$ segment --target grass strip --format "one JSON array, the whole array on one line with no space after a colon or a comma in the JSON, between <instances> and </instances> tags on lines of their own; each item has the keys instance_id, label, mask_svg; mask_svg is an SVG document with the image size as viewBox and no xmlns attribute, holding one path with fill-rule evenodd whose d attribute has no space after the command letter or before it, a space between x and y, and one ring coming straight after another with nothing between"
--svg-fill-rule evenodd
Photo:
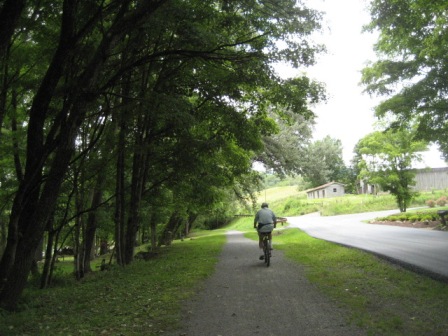
<instances>
[{"instance_id":1,"label":"grass strip","mask_svg":"<svg viewBox=\"0 0 448 336\"><path fill-rule=\"evenodd\" d=\"M105 272L96 272L77 283L69 277L57 286L46 290L38 290L34 288L28 288L24 296L20 311L12 313L0 310L0 335L5 336L20 335L24 336L53 335L160 335L165 331L177 328L180 318L182 301L195 293L201 281L213 273L218 257L226 238L220 233L175 243L161 252L158 257L148 261L136 261L124 268L116 266Z\"/></svg>"},{"instance_id":2,"label":"grass strip","mask_svg":"<svg viewBox=\"0 0 448 336\"><path fill-rule=\"evenodd\" d=\"M336 244L313 238L298 229L288 229L273 237L275 248L283 250L286 256L304 266L307 278L328 296L340 305L351 312L351 322L365 329L371 335L448 335L448 284L436 281L423 275L417 274L383 260L371 254L355 249L346 248ZM252 233L247 233L248 238L256 239L256 235Z\"/></svg>"}]
</instances>

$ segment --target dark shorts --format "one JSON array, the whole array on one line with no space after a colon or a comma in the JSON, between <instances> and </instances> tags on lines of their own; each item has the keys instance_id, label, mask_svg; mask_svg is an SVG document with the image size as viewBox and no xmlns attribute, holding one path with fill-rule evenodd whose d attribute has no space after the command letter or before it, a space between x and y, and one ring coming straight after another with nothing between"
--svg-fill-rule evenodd
<instances>
[{"instance_id":1,"label":"dark shorts","mask_svg":"<svg viewBox=\"0 0 448 336\"><path fill-rule=\"evenodd\" d=\"M257 231L260 233L270 233L272 232L274 227L273 228L273 223L264 224L260 223L258 223ZM268 225L269 227L269 228L267 227Z\"/></svg>"}]
</instances>

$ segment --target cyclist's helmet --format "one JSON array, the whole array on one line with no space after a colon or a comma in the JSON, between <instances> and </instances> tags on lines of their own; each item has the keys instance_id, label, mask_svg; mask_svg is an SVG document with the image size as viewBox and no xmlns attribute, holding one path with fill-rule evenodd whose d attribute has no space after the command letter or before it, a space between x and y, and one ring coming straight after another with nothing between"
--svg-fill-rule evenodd
<instances>
[{"instance_id":1,"label":"cyclist's helmet","mask_svg":"<svg viewBox=\"0 0 448 336\"><path fill-rule=\"evenodd\" d=\"M267 208L268 207L268 203L264 202L263 202L261 206L261 208Z\"/></svg>"}]
</instances>

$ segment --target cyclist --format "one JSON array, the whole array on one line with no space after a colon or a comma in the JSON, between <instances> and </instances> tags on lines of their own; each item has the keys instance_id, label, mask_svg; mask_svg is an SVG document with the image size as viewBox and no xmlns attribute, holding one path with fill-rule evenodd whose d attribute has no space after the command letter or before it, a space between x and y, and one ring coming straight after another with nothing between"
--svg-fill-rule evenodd
<instances>
[{"instance_id":1,"label":"cyclist","mask_svg":"<svg viewBox=\"0 0 448 336\"><path fill-rule=\"evenodd\" d=\"M254 228L257 229L259 237L259 246L261 250L263 248L262 237L262 233L269 233L269 247L272 251L272 232L276 225L276 217L273 211L269 209L267 203L263 202L260 210L256 214L254 220ZM260 260L264 260L264 255L260 256Z\"/></svg>"}]
</instances>

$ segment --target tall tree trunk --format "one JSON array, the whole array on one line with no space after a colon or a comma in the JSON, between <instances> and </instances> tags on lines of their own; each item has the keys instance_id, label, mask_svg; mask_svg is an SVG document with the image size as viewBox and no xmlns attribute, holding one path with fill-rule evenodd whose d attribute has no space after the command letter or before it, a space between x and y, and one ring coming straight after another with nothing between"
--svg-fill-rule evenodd
<instances>
[{"instance_id":1,"label":"tall tree trunk","mask_svg":"<svg viewBox=\"0 0 448 336\"><path fill-rule=\"evenodd\" d=\"M7 231L7 225L5 220L4 222L1 218L1 211L0 214L0 255L2 255L4 251L6 245Z\"/></svg>"},{"instance_id":2,"label":"tall tree trunk","mask_svg":"<svg viewBox=\"0 0 448 336\"><path fill-rule=\"evenodd\" d=\"M22 12L26 4L26 0L4 0L0 9L0 139L1 137L1 130L3 125L3 121L6 111L6 105L8 85L9 80L8 77L8 71L9 51L12 37L17 26Z\"/></svg>"},{"instance_id":3,"label":"tall tree trunk","mask_svg":"<svg viewBox=\"0 0 448 336\"><path fill-rule=\"evenodd\" d=\"M0 262L0 304L10 309L14 307L25 284L35 251L43 233L46 221L43 211L49 211L54 204L57 194L50 195L46 193L44 198L39 202L42 180L43 165L48 154L44 146L44 126L48 109L61 75L69 53L73 45L72 37L75 8L74 3L66 0L64 4L64 10L59 43L57 49L50 65L33 100L28 124L26 164L24 177L20 184L13 203L10 218L7 246ZM52 171L56 180L46 186L47 191L57 192L64 172L54 167ZM67 157L66 153L60 152L59 156ZM61 158L61 162L69 162Z\"/></svg>"},{"instance_id":4,"label":"tall tree trunk","mask_svg":"<svg viewBox=\"0 0 448 336\"><path fill-rule=\"evenodd\" d=\"M139 135L137 137L134 155L131 188L131 198L129 206L129 215L126 236L126 247L125 260L126 264L132 263L135 249L135 244L137 240L137 234L139 227L139 215L145 175L144 173L146 161L145 156L142 152L143 141L140 137L144 135Z\"/></svg>"},{"instance_id":5,"label":"tall tree trunk","mask_svg":"<svg viewBox=\"0 0 448 336\"><path fill-rule=\"evenodd\" d=\"M192 228L194 223L196 220L198 216L198 214L190 212L189 211L188 218L188 219L185 225L185 236L188 236Z\"/></svg>"},{"instance_id":6,"label":"tall tree trunk","mask_svg":"<svg viewBox=\"0 0 448 336\"><path fill-rule=\"evenodd\" d=\"M56 154L40 197L34 194L30 201L23 204L21 209L17 209L19 202L15 202L11 219L17 221L20 232L20 238L17 243L15 258L11 264L9 271L6 275L6 281L0 293L0 304L7 309L14 309L21 294L25 286L28 274L34 257L35 251L43 235L47 223L52 213L58 197L60 187L74 150L73 146L77 125L74 124L71 129L61 130L69 136L65 140L65 144L60 146ZM19 196L15 199L21 200L19 190ZM27 172L24 179L27 182Z\"/></svg>"},{"instance_id":7,"label":"tall tree trunk","mask_svg":"<svg viewBox=\"0 0 448 336\"><path fill-rule=\"evenodd\" d=\"M54 209L63 179L67 171L74 149L77 132L84 118L86 101L95 99L96 87L101 78L100 73L109 58L112 50L125 34L136 27L167 0L149 0L129 11L129 2L125 1L110 20L112 24L107 32L102 33L102 39L93 55L88 59L88 63L81 69L74 69L67 66L68 61L73 50L78 47L76 39L84 36L74 31L77 24L76 10L79 1L63 0L63 6L59 42L52 60L35 96L29 113L27 141L26 163L24 177L15 196L11 212L7 246L0 264L0 306L10 310L15 308L26 283L36 249L43 235L47 223ZM60 122L51 124L49 130L46 126L49 107L55 95L56 88L66 68L69 73L81 73L76 81L70 85L60 113L51 119ZM48 173L43 180L43 167L49 167ZM48 139L44 142L45 133ZM8 0L8 4L15 1Z\"/></svg>"},{"instance_id":8,"label":"tall tree trunk","mask_svg":"<svg viewBox=\"0 0 448 336\"><path fill-rule=\"evenodd\" d=\"M116 188L115 192L116 196L115 209L115 247L117 263L120 265L125 265L125 257L124 253L125 249L124 231L125 223L125 162L124 158L125 156L125 142L126 124L124 114L118 117L120 118L117 151L116 178Z\"/></svg>"},{"instance_id":9,"label":"tall tree trunk","mask_svg":"<svg viewBox=\"0 0 448 336\"><path fill-rule=\"evenodd\" d=\"M54 243L56 232L53 228L53 227L52 223L49 223L48 228L47 243L45 255L44 267L43 267L41 279L40 286L41 289L45 288L49 285L50 281L51 267L52 263L51 263L53 255Z\"/></svg>"},{"instance_id":10,"label":"tall tree trunk","mask_svg":"<svg viewBox=\"0 0 448 336\"><path fill-rule=\"evenodd\" d=\"M153 252L157 250L157 217L155 214L155 212L153 212L153 213L150 220L150 233L151 247L151 251L153 251Z\"/></svg>"},{"instance_id":11,"label":"tall tree trunk","mask_svg":"<svg viewBox=\"0 0 448 336\"><path fill-rule=\"evenodd\" d=\"M97 215L96 217L97 210L102 201L103 190L103 186L105 178L104 176L105 172L103 168L98 175L96 185L93 193L91 205L91 210L88 215L85 232L84 239L84 271L87 273L92 271L90 263L92 259L92 252L94 249L95 238L97 227Z\"/></svg>"},{"instance_id":12,"label":"tall tree trunk","mask_svg":"<svg viewBox=\"0 0 448 336\"><path fill-rule=\"evenodd\" d=\"M167 224L166 225L162 234L160 237L158 245L159 247L162 245L170 245L173 239L176 232L180 226L182 222L182 217L179 216L178 212L174 212L171 216Z\"/></svg>"}]
</instances>

